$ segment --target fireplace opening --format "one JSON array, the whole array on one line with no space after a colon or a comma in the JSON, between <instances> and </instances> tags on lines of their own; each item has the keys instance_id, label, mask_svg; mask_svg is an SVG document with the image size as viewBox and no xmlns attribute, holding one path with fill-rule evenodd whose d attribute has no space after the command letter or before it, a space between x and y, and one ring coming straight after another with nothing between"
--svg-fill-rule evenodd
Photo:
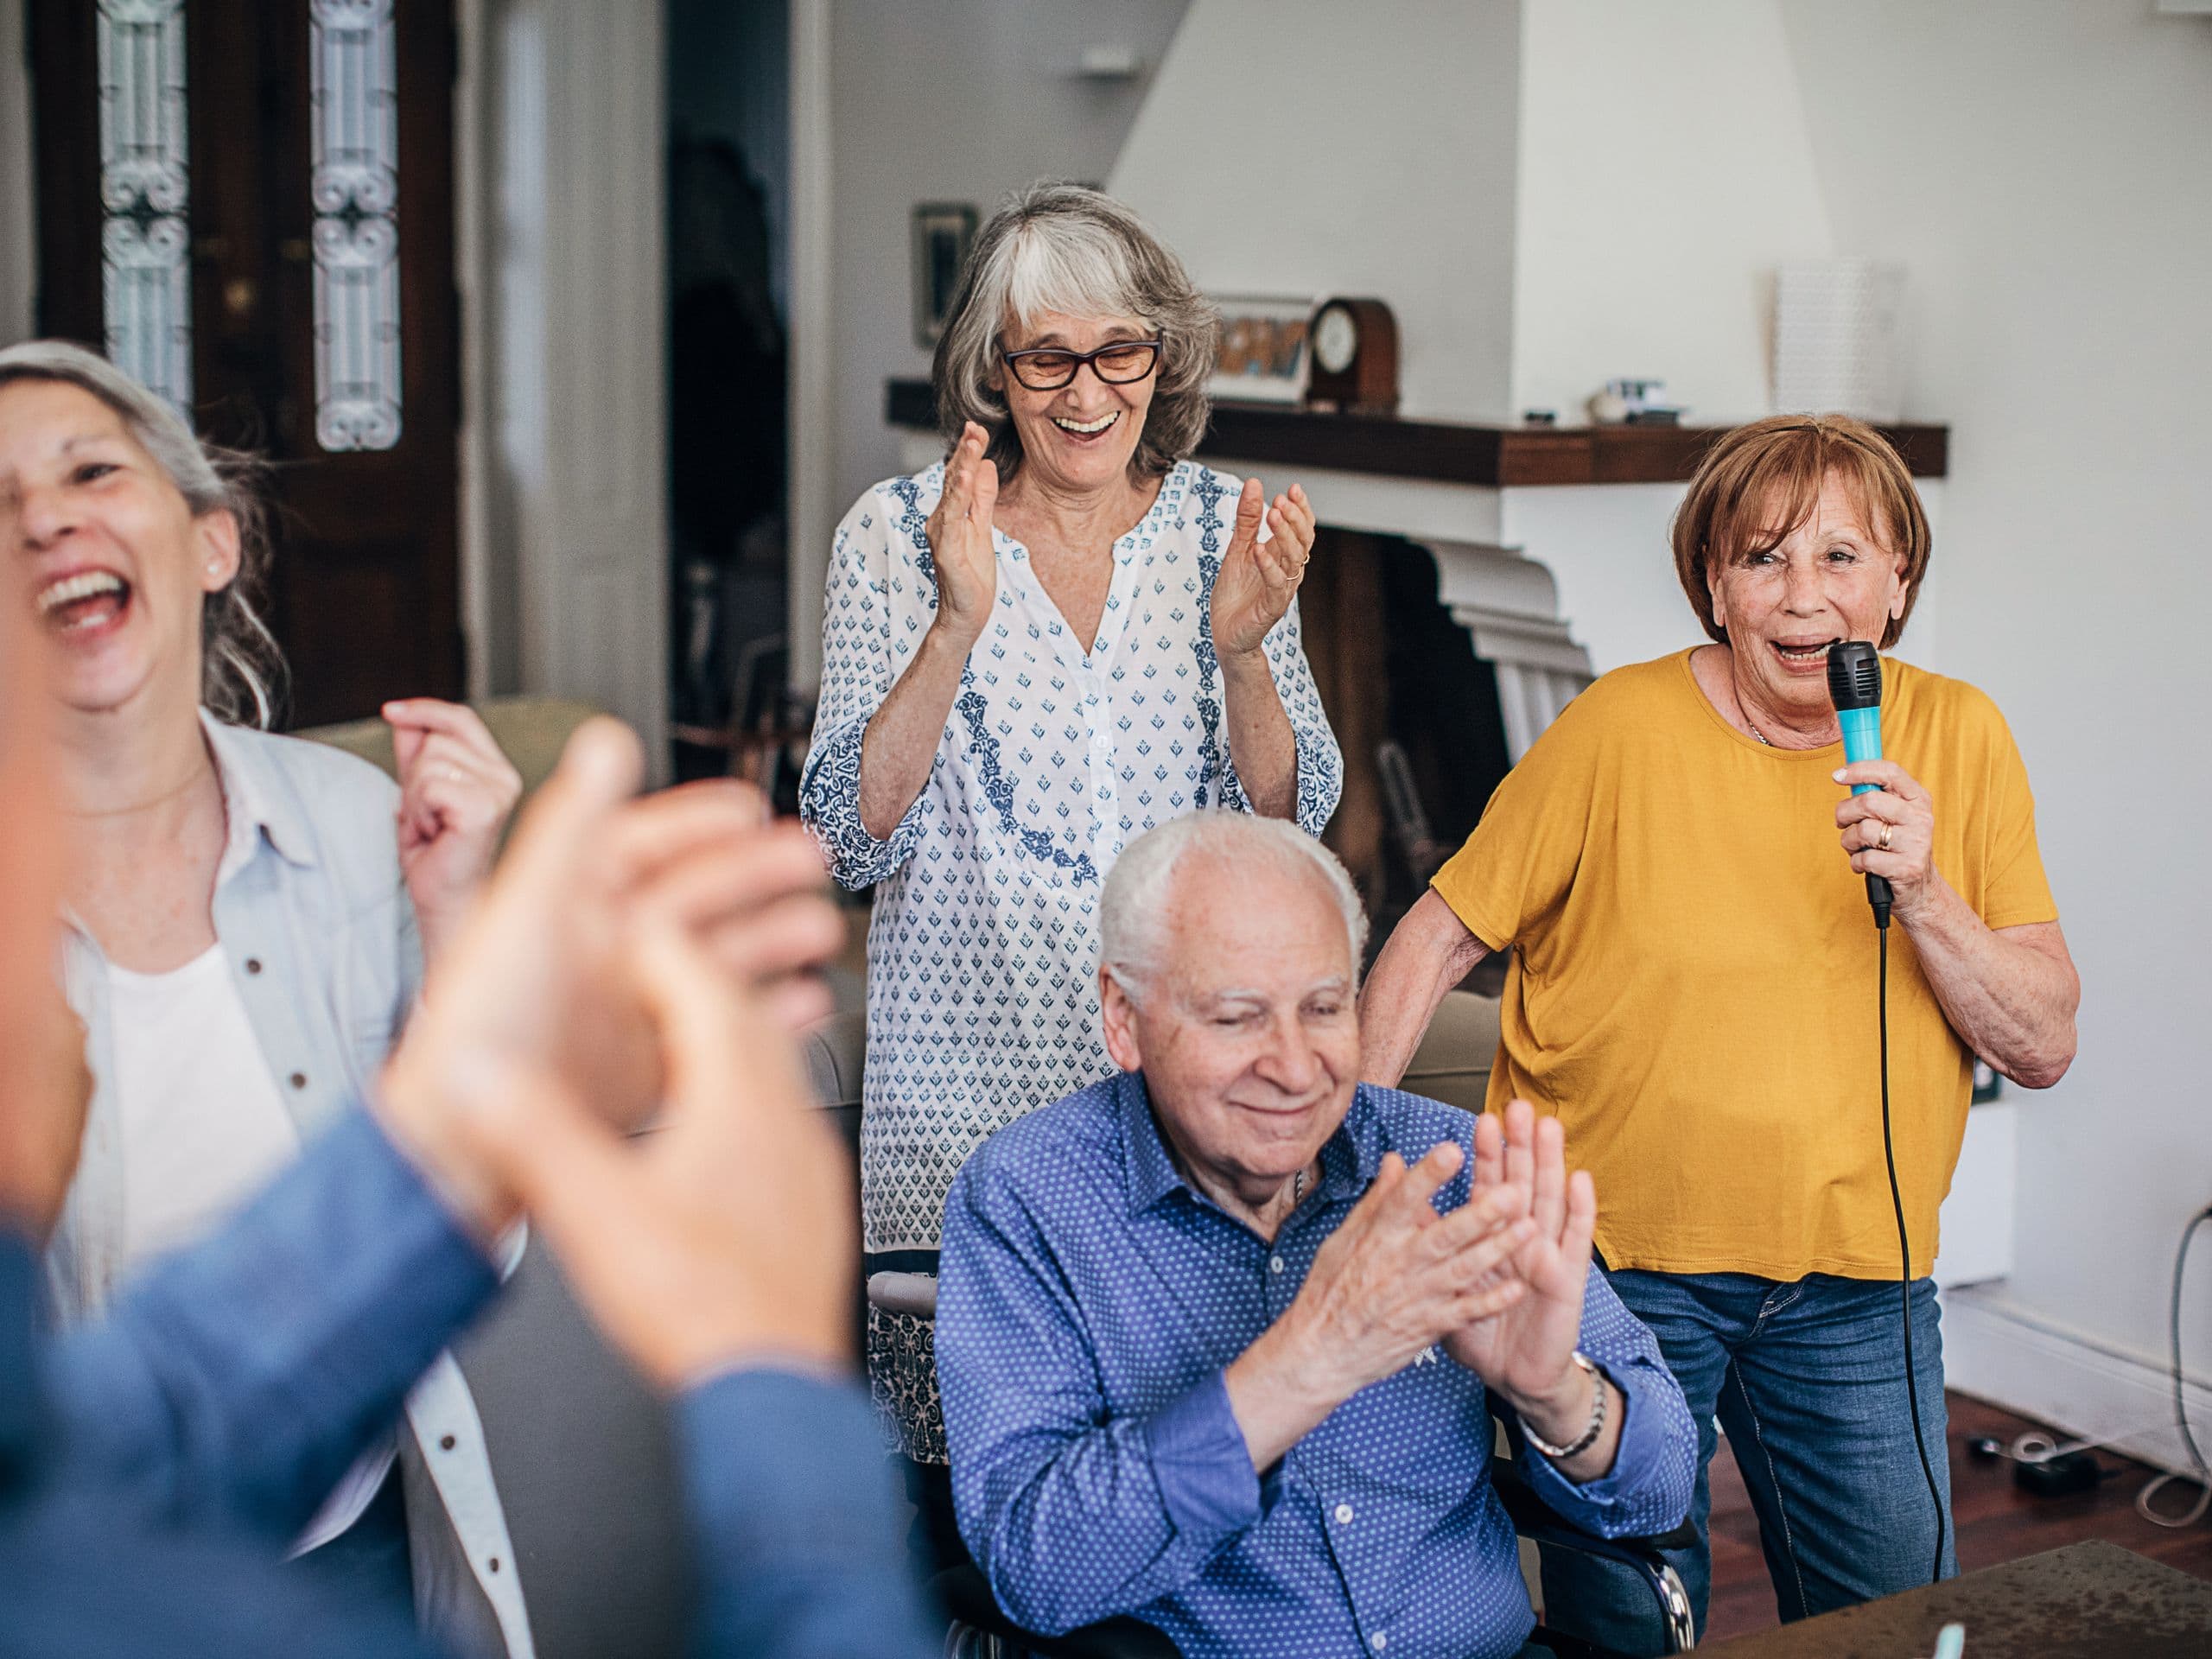
<instances>
[{"instance_id":1,"label":"fireplace opening","mask_svg":"<svg viewBox=\"0 0 2212 1659\"><path fill-rule=\"evenodd\" d=\"M1475 638L1439 599L1440 566L1430 549L1406 538L1323 526L1300 599L1306 647L1346 763L1344 798L1324 838L1350 869L1373 923L1370 957L1424 890L1435 869L1461 845L1512 762L1496 667L1477 654ZM1491 988L1503 978L1503 963L1485 959L1470 988Z\"/></svg>"}]
</instances>

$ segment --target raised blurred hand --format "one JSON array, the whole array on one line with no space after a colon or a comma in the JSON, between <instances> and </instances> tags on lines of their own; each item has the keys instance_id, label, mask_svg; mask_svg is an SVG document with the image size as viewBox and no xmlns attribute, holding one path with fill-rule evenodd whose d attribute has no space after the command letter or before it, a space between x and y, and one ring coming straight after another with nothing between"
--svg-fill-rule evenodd
<instances>
[{"instance_id":1,"label":"raised blurred hand","mask_svg":"<svg viewBox=\"0 0 2212 1659\"><path fill-rule=\"evenodd\" d=\"M0 818L0 1223L42 1240L58 1216L75 1168L91 1089L81 1027L67 1006L58 979L60 837L45 781L51 774L38 685L38 644L22 608L10 603L0 619L0 800L8 804Z\"/></svg>"},{"instance_id":2,"label":"raised blurred hand","mask_svg":"<svg viewBox=\"0 0 2212 1659\"><path fill-rule=\"evenodd\" d=\"M677 929L660 928L639 945L639 977L657 1021L671 1103L664 1128L626 1140L558 1077L487 1071L471 1080L481 1095L472 1120L563 1267L580 1300L611 1339L664 1388L677 1392L735 1366L766 1360L837 1370L851 1365L849 1300L857 1264L859 1228L852 1167L836 1133L812 1101L795 1043L742 981L713 972L696 945Z\"/></svg>"},{"instance_id":3,"label":"raised blurred hand","mask_svg":"<svg viewBox=\"0 0 2212 1659\"><path fill-rule=\"evenodd\" d=\"M813 973L841 944L843 924L824 893L818 853L796 823L769 824L759 791L727 780L691 785L632 802L643 765L635 736L616 721L600 719L578 729L556 772L525 811L506 855L429 971L423 999L384 1077L379 1109L394 1135L444 1187L460 1211L488 1236L511 1219L517 1204L497 1170L485 1168L466 1119L478 1097L459 1084L493 1071L553 1076L616 1124L635 1124L663 1097L660 1045L635 971L635 940L640 928L673 929L689 937L707 971L753 985L773 1018L797 1023L827 1013L830 999Z\"/></svg>"}]
</instances>

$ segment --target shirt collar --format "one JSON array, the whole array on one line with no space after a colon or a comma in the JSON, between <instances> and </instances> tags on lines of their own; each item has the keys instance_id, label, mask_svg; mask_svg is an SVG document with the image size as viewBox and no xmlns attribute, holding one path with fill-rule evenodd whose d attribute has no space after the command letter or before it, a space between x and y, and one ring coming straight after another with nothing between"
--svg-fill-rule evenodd
<instances>
[{"instance_id":1,"label":"shirt collar","mask_svg":"<svg viewBox=\"0 0 2212 1659\"><path fill-rule=\"evenodd\" d=\"M1122 1122L1126 1185L1130 1214L1145 1211L1176 1190L1191 1190L1165 1146L1150 1106L1148 1091L1141 1072L1123 1072L1115 1084ZM1322 1180L1319 1191L1323 1195L1357 1199L1374 1181L1388 1141L1368 1084L1358 1084L1344 1120L1321 1148Z\"/></svg>"},{"instance_id":2,"label":"shirt collar","mask_svg":"<svg viewBox=\"0 0 2212 1659\"><path fill-rule=\"evenodd\" d=\"M1162 1142L1150 1108L1148 1091L1141 1072L1124 1072L1116 1078L1115 1087L1122 1120L1126 1184L1130 1213L1141 1213L1185 1184Z\"/></svg>"},{"instance_id":3,"label":"shirt collar","mask_svg":"<svg viewBox=\"0 0 2212 1659\"><path fill-rule=\"evenodd\" d=\"M310 868L317 863L316 843L296 791L283 785L269 761L263 733L246 731L221 722L203 709L200 712L202 726L217 767L226 807L226 842L218 876L218 886L249 861L264 840L289 862Z\"/></svg>"}]
</instances>

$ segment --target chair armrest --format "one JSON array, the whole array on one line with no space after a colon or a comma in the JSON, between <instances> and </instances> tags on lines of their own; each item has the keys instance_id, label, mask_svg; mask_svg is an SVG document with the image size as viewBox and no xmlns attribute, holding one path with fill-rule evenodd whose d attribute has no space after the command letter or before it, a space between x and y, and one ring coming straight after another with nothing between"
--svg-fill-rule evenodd
<instances>
[{"instance_id":1,"label":"chair armrest","mask_svg":"<svg viewBox=\"0 0 2212 1659\"><path fill-rule=\"evenodd\" d=\"M1052 1637L1029 1632L1013 1624L1001 1611L981 1570L969 1562L937 1573L930 1586L940 1604L955 1620L1014 1644L1039 1659L1181 1659L1179 1649L1163 1633L1140 1620L1126 1617L1113 1618Z\"/></svg>"},{"instance_id":2,"label":"chair armrest","mask_svg":"<svg viewBox=\"0 0 2212 1659\"><path fill-rule=\"evenodd\" d=\"M881 1270L868 1276L865 1291L869 1305L882 1311L909 1315L933 1321L936 1311L938 1281L933 1274Z\"/></svg>"},{"instance_id":3,"label":"chair armrest","mask_svg":"<svg viewBox=\"0 0 2212 1659\"><path fill-rule=\"evenodd\" d=\"M1589 1546L1589 1553L1608 1554L1624 1560L1656 1558L1662 1550L1682 1550L1695 1547L1695 1529L1686 1522L1657 1535L1605 1539L1580 1528L1554 1511L1529 1484L1516 1464L1508 1458L1492 1458L1491 1482L1516 1532L1542 1541L1539 1534L1548 1531L1560 1535L1560 1541Z\"/></svg>"},{"instance_id":4,"label":"chair armrest","mask_svg":"<svg viewBox=\"0 0 2212 1659\"><path fill-rule=\"evenodd\" d=\"M1695 1531L1686 1523L1661 1535L1606 1539L1573 1525L1548 1507L1524 1479L1518 1467L1507 1458L1492 1458L1491 1481L1517 1535L1543 1548L1563 1549L1614 1562L1636 1575L1656 1601L1669 1654L1689 1651L1695 1641L1694 1622L1685 1586L1662 1550L1688 1548L1695 1543Z\"/></svg>"}]
</instances>

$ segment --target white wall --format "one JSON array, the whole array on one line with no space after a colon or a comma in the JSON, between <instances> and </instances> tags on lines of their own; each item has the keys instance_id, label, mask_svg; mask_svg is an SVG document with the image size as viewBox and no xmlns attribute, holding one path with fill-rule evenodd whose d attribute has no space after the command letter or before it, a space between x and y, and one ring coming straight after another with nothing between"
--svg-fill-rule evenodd
<instances>
[{"instance_id":1,"label":"white wall","mask_svg":"<svg viewBox=\"0 0 2212 1659\"><path fill-rule=\"evenodd\" d=\"M815 279L794 266L791 613L794 682L809 686L816 677L829 531L861 489L901 469L900 434L882 419L887 378L928 375L930 353L912 337L910 226L912 207L925 201L969 201L986 218L1007 193L1041 177L1103 182L1188 0L794 0L793 47L804 50L828 10L827 89L794 73L793 122L816 121L816 137L795 131L792 152L798 237L806 238L814 215L827 208L828 270ZM1135 51L1146 72L1128 80L1083 80L1074 72L1083 47L1119 45ZM827 202L800 186L800 175L828 152ZM827 340L801 332L815 305L827 307ZM819 280L827 294L800 291ZM835 132L820 123L824 102Z\"/></svg>"},{"instance_id":2,"label":"white wall","mask_svg":"<svg viewBox=\"0 0 2212 1659\"><path fill-rule=\"evenodd\" d=\"M1513 409L1553 408L1563 421L1584 421L1584 400L1611 377L1661 377L1700 423L1731 423L1770 410L1769 335L1772 270L1780 260L1824 256L1833 251L1788 41L1772 0L1699 0L1695 5L1651 5L1648 0L1525 0L1522 29L1518 224L1513 292Z\"/></svg>"},{"instance_id":3,"label":"white wall","mask_svg":"<svg viewBox=\"0 0 2212 1659\"><path fill-rule=\"evenodd\" d=\"M898 467L898 435L882 418L886 378L928 374L930 353L912 334L911 209L925 201L969 201L986 218L1007 192L1041 177L1099 182L1106 177L1151 78L1096 83L1073 74L1083 46L1109 41L1132 46L1149 67L1158 65L1184 10L1184 0L834 0L831 10L836 239L834 299L839 507Z\"/></svg>"},{"instance_id":4,"label":"white wall","mask_svg":"<svg viewBox=\"0 0 2212 1659\"><path fill-rule=\"evenodd\" d=\"M2212 687L2205 629L2212 613L2212 22L2155 15L2145 0L1782 1L1828 210L1842 251L1902 259L1909 268L1910 412L1953 423L1952 466L1936 557L1946 569L1945 665L1989 690L2010 717L2037 786L2041 843L2084 983L2081 1058L2057 1089L2023 1098L2018 1269L2002 1294L1968 1304L1981 1320L2010 1319L2057 1343L2011 1344L1977 1385L2107 1428L2125 1393L2158 1411L2156 1386L2099 1395L2102 1357L2164 1363L2171 1256L2186 1215L2212 1199L2212 1102L2202 1032L2212 998L2212 887L2203 852L2212 798L2202 711ZM2192 1370L2212 1383L2212 1249L2200 1244L2188 1315Z\"/></svg>"},{"instance_id":5,"label":"white wall","mask_svg":"<svg viewBox=\"0 0 2212 1659\"><path fill-rule=\"evenodd\" d=\"M1501 419L1510 405L1514 174L1520 10L1511 0L1196 0L1107 184L1147 216L1205 289L1303 295L1375 295L1390 303L1399 323L1402 414Z\"/></svg>"}]
</instances>

